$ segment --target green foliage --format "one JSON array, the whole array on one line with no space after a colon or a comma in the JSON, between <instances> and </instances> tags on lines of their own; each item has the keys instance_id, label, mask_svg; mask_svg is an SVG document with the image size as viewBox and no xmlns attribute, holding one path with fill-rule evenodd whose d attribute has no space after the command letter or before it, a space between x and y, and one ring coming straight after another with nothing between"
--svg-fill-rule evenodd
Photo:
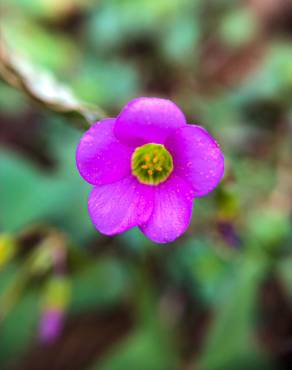
<instances>
[{"instance_id":1,"label":"green foliage","mask_svg":"<svg viewBox=\"0 0 292 370\"><path fill-rule=\"evenodd\" d=\"M200 298L204 304L211 305L215 304L221 298L219 293L229 277L231 267L229 261L228 261L230 257L224 256L224 251L215 250L211 243L208 239L203 239L201 240L192 241L183 245L183 248L174 252L174 256L170 261L170 269L175 279L181 281L188 280L193 297L195 297L199 294Z\"/></svg>"},{"instance_id":2,"label":"green foliage","mask_svg":"<svg viewBox=\"0 0 292 370\"><path fill-rule=\"evenodd\" d=\"M52 130L51 139L52 149L55 153L59 168L51 174L47 174L42 170L27 160L21 158L14 153L6 151L2 151L0 161L0 169L2 188L0 196L1 206L2 210L0 218L2 227L8 231L16 231L36 221L41 223L48 219L65 229L70 230L79 238L83 238L93 232L93 228L88 220L86 207L88 186L82 181L75 169L75 147L79 136L78 132L64 128L58 130L58 124L54 125L59 138L55 138ZM78 219L74 218L74 213L79 215Z\"/></svg>"},{"instance_id":3,"label":"green foliage","mask_svg":"<svg viewBox=\"0 0 292 370\"><path fill-rule=\"evenodd\" d=\"M175 366L176 362L175 353L169 340L166 333L161 333L157 327L151 328L142 328L134 333L129 337L125 339L122 343L114 348L109 357L92 369L93 370L121 370L131 368L138 368L142 370L167 370Z\"/></svg>"},{"instance_id":4,"label":"green foliage","mask_svg":"<svg viewBox=\"0 0 292 370\"><path fill-rule=\"evenodd\" d=\"M31 341L35 337L39 319L39 304L37 295L32 290L23 295L21 299L13 308L7 317L1 325L0 344L0 358L1 364L5 363L8 360L12 360L23 353Z\"/></svg>"},{"instance_id":5,"label":"green foliage","mask_svg":"<svg viewBox=\"0 0 292 370\"><path fill-rule=\"evenodd\" d=\"M249 10L245 8L240 9L240 8L226 14L226 16L222 17L220 30L219 33L223 41L225 41L229 46L234 47L238 47L251 41L254 37L257 31L256 29L257 25L255 17L253 13Z\"/></svg>"},{"instance_id":6,"label":"green foliage","mask_svg":"<svg viewBox=\"0 0 292 370\"><path fill-rule=\"evenodd\" d=\"M211 326L203 354L201 358L200 365L204 370L228 369L232 369L236 367L243 368L254 361L259 362L257 350L254 344L253 331L253 327L255 315L256 299L258 294L258 290L266 267L266 261L261 258L250 258L250 256L245 256L236 264L235 269L230 276L230 286L221 299L219 304L215 306L214 320Z\"/></svg>"},{"instance_id":7,"label":"green foliage","mask_svg":"<svg viewBox=\"0 0 292 370\"><path fill-rule=\"evenodd\" d=\"M39 317L40 305L39 307L38 295L35 289L23 290L24 275L19 264L14 263L9 265L3 270L1 270L0 295L0 359L1 367L9 361L15 360L16 357L24 353L31 340L35 338ZM6 307L10 308L7 312Z\"/></svg>"},{"instance_id":8,"label":"green foliage","mask_svg":"<svg viewBox=\"0 0 292 370\"><path fill-rule=\"evenodd\" d=\"M128 273L126 267L120 262L114 259L106 259L104 258L92 263L86 264L72 279L72 293L73 291L70 310L74 313L89 310L98 307L109 306L119 302L128 289L129 281Z\"/></svg>"},{"instance_id":9,"label":"green foliage","mask_svg":"<svg viewBox=\"0 0 292 370\"><path fill-rule=\"evenodd\" d=\"M286 23L279 20L281 26L263 30L274 20L264 19L266 7L258 14L251 4L248 8L242 1L166 0L3 0L0 5L1 32L10 61L5 67L5 80L0 86L0 370L21 369L23 356L29 351L39 351L38 329L42 310L51 305L61 308L72 343L78 343L79 353L61 352L69 344L61 342L57 356L52 348L57 367L75 368L75 358L85 356L83 369L119 370L126 369L151 370L188 369L212 370L275 369L283 368L282 347L286 349L290 339L289 325L291 318L281 305L292 300L291 168L292 50L290 39L281 37ZM113 238L99 235L88 217L87 198L91 187L79 177L75 163L75 150L83 130L72 127L83 127L105 115L95 106L104 108L108 116L116 116L124 104L133 97L151 95L173 99L181 106L190 122L204 126L216 137L225 155L225 178L215 192L195 202L192 223L182 238L170 245L159 246L151 242L135 228ZM114 337L108 349L103 351L103 340L91 357L82 346L100 336L100 326L93 327L94 338L88 338L86 330L75 330L75 318L114 314L122 308L127 312L131 326L126 332L123 322L109 324ZM264 287L267 281L276 282L278 291ZM288 329L283 334L273 329L277 325ZM4 71L0 54L0 75Z\"/></svg>"}]
</instances>

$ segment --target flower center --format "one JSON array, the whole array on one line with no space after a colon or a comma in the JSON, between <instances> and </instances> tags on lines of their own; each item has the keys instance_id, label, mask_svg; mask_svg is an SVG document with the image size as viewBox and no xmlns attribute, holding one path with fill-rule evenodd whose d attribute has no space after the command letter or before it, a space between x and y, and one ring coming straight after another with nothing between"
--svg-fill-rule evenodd
<instances>
[{"instance_id":1,"label":"flower center","mask_svg":"<svg viewBox=\"0 0 292 370\"><path fill-rule=\"evenodd\" d=\"M157 185L163 182L168 178L171 173L173 169L173 162L171 154L167 150L163 145L150 143L137 148L134 152L132 156L131 162L132 174L136 176L141 183L151 185Z\"/></svg>"}]
</instances>

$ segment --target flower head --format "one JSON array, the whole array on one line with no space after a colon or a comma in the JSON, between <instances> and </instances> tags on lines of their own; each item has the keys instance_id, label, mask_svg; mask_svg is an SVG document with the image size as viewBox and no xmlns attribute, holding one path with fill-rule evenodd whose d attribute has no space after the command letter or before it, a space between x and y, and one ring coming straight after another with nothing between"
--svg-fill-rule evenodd
<instances>
[{"instance_id":1,"label":"flower head","mask_svg":"<svg viewBox=\"0 0 292 370\"><path fill-rule=\"evenodd\" d=\"M90 194L88 204L90 216L97 229L104 234L111 235L120 233L137 225L145 235L155 242L162 243L173 241L186 230L190 222L194 198L204 196L216 187L224 172L224 159L219 146L206 130L196 125L188 125L183 114L175 104L168 100L156 98L138 98L128 103L116 119L105 119L94 124L81 138L76 155L77 167L82 177L94 187Z\"/></svg>"},{"instance_id":2,"label":"flower head","mask_svg":"<svg viewBox=\"0 0 292 370\"><path fill-rule=\"evenodd\" d=\"M61 310L57 308L53 308L46 310L43 314L41 318L39 333L40 339L43 343L49 343L53 342L57 339L61 332L63 327L64 317L64 312Z\"/></svg>"}]
</instances>

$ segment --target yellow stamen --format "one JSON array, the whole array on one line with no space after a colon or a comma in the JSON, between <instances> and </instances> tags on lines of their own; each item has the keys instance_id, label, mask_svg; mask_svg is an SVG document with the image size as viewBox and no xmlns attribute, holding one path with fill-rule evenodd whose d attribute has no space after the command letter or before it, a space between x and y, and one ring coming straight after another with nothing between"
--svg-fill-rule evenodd
<instances>
[{"instance_id":1,"label":"yellow stamen","mask_svg":"<svg viewBox=\"0 0 292 370\"><path fill-rule=\"evenodd\" d=\"M167 150L163 145L157 144L149 143L135 149L131 159L131 164L132 174L137 177L138 181L144 184L154 186L166 181L173 169L173 163L171 154Z\"/></svg>"},{"instance_id":2,"label":"yellow stamen","mask_svg":"<svg viewBox=\"0 0 292 370\"><path fill-rule=\"evenodd\" d=\"M148 154L144 156L145 161L148 162L149 162L151 158L150 157Z\"/></svg>"}]
</instances>

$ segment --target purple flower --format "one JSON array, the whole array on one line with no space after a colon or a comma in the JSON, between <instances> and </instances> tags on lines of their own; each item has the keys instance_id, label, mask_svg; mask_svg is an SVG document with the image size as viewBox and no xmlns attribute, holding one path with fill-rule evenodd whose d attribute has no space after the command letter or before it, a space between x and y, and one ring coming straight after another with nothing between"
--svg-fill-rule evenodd
<instances>
[{"instance_id":1,"label":"purple flower","mask_svg":"<svg viewBox=\"0 0 292 370\"><path fill-rule=\"evenodd\" d=\"M120 233L137 225L145 235L159 244L172 241L181 235L189 226L194 198L204 196L217 186L224 172L224 159L219 146L206 130L196 125L187 125L184 115L176 105L168 100L156 98L138 98L128 103L116 118L106 119L94 124L82 137L77 150L76 159L78 169L82 177L94 187L90 194L88 204L90 216L96 228L103 234L112 235Z\"/></svg>"},{"instance_id":2,"label":"purple flower","mask_svg":"<svg viewBox=\"0 0 292 370\"><path fill-rule=\"evenodd\" d=\"M46 309L41 318L40 327L40 334L39 332L40 340L44 343L50 343L57 339L62 330L63 327L64 313L63 311L57 308L48 308L50 309Z\"/></svg>"}]
</instances>

